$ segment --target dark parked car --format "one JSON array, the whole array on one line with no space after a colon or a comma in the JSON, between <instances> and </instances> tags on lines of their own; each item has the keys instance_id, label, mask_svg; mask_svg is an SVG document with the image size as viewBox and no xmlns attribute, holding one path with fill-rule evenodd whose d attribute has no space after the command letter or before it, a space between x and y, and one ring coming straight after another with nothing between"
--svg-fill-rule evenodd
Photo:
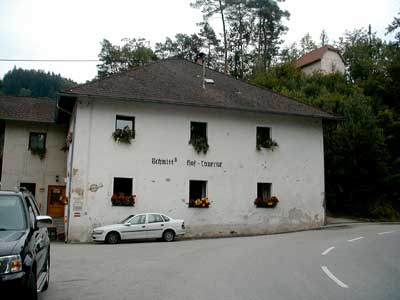
<instances>
[{"instance_id":1,"label":"dark parked car","mask_svg":"<svg viewBox=\"0 0 400 300\"><path fill-rule=\"evenodd\" d=\"M12 295L12 298L6 297L3 299L17 299L16 295L23 294L23 299L37 299L39 292L46 290L49 284L50 258L50 243L46 227L52 224L51 217L40 215L38 207L31 193L24 190L16 192L6 191L0 191L0 297L2 300L4 295Z\"/></svg>"}]
</instances>

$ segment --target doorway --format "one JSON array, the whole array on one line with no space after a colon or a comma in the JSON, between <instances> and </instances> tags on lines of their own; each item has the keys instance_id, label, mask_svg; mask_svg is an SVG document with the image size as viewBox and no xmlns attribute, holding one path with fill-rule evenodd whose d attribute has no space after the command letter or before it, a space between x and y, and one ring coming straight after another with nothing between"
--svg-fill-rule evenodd
<instances>
[{"instance_id":1,"label":"doorway","mask_svg":"<svg viewBox=\"0 0 400 300\"><path fill-rule=\"evenodd\" d=\"M65 192L65 186L57 186L53 185L55 186L48 186L48 205L47 207L48 215L52 217L64 217L64 209L66 201Z\"/></svg>"}]
</instances>

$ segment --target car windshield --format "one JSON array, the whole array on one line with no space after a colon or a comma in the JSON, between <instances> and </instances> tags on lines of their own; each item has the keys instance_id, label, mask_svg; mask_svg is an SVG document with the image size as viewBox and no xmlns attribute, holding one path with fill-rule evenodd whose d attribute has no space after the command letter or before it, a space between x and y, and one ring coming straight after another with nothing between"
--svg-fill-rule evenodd
<instances>
[{"instance_id":1,"label":"car windshield","mask_svg":"<svg viewBox=\"0 0 400 300\"><path fill-rule=\"evenodd\" d=\"M124 224L125 223L133 217L135 215L130 215L122 219L119 223L120 224Z\"/></svg>"},{"instance_id":2,"label":"car windshield","mask_svg":"<svg viewBox=\"0 0 400 300\"><path fill-rule=\"evenodd\" d=\"M0 195L0 230L23 230L27 228L27 225L25 213L21 197L10 195Z\"/></svg>"}]
</instances>

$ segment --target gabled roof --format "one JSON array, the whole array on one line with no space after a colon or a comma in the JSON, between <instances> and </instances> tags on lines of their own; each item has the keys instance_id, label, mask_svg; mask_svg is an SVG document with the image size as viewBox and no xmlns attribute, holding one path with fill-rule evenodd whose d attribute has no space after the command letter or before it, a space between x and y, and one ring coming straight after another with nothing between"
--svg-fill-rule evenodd
<instances>
[{"instance_id":1,"label":"gabled roof","mask_svg":"<svg viewBox=\"0 0 400 300\"><path fill-rule=\"evenodd\" d=\"M297 68L301 68L311 64L318 61L322 59L323 55L328 51L333 51L337 53L339 55L343 62L344 62L339 50L329 45L325 45L325 46L318 48L307 53L300 57L296 62L296 66Z\"/></svg>"},{"instance_id":2,"label":"gabled roof","mask_svg":"<svg viewBox=\"0 0 400 300\"><path fill-rule=\"evenodd\" d=\"M205 89L202 88L202 66L182 59L174 58L169 58L144 65L144 66L109 76L109 77L68 89L60 93L61 96L68 96L75 97L81 95L104 97L134 101L216 108L268 113L293 115L331 119L335 117L323 111L267 89L258 87L206 68L206 78L213 79L214 84L207 84Z\"/></svg>"},{"instance_id":3,"label":"gabled roof","mask_svg":"<svg viewBox=\"0 0 400 300\"><path fill-rule=\"evenodd\" d=\"M0 95L0 120L13 120L34 122L51 123L55 123L55 111L56 103L54 100L47 98L18 97L12 96Z\"/></svg>"}]
</instances>

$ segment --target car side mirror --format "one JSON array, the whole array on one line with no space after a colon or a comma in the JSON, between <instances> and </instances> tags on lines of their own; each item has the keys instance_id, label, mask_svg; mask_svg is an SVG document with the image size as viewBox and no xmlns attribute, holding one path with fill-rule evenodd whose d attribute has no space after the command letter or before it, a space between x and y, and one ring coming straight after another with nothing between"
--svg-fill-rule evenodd
<instances>
[{"instance_id":1,"label":"car side mirror","mask_svg":"<svg viewBox=\"0 0 400 300\"><path fill-rule=\"evenodd\" d=\"M50 227L53 223L53 221L51 217L49 216L37 216L36 219L36 223L38 228Z\"/></svg>"}]
</instances>

